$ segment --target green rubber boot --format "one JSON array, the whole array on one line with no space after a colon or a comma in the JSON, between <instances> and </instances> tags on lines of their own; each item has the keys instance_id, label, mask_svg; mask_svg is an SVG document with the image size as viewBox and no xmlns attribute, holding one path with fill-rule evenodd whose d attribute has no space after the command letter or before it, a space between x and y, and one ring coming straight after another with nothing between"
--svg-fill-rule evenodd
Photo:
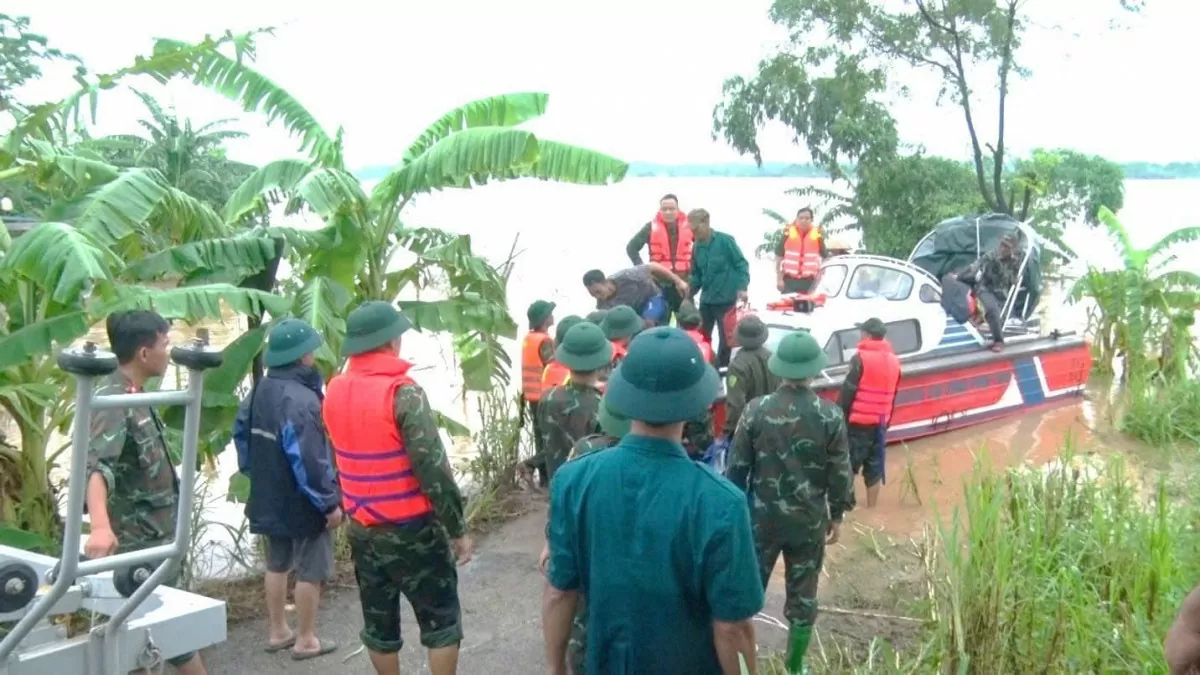
<instances>
[{"instance_id":1,"label":"green rubber boot","mask_svg":"<svg viewBox=\"0 0 1200 675\"><path fill-rule=\"evenodd\" d=\"M808 671L803 662L812 636L813 626L792 624L789 631L789 646L786 664L788 672L792 675L806 675Z\"/></svg>"}]
</instances>

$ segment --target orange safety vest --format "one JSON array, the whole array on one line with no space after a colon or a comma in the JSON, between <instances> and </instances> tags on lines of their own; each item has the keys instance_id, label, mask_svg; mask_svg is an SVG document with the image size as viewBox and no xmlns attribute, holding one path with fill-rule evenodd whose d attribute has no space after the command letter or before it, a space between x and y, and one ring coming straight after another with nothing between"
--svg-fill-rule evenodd
<instances>
[{"instance_id":1,"label":"orange safety vest","mask_svg":"<svg viewBox=\"0 0 1200 675\"><path fill-rule=\"evenodd\" d=\"M649 245L651 261L664 265L677 274L689 273L693 256L694 240L692 228L683 214L678 215L676 223L677 238L675 250L672 254L667 226L660 212L651 223Z\"/></svg>"},{"instance_id":2,"label":"orange safety vest","mask_svg":"<svg viewBox=\"0 0 1200 675\"><path fill-rule=\"evenodd\" d=\"M522 369L522 390L525 400L534 402L539 401L544 388L542 382L543 374L547 364L542 361L541 352L541 346L547 340L553 339L544 331L532 331L526 335L523 343L521 359Z\"/></svg>"},{"instance_id":3,"label":"orange safety vest","mask_svg":"<svg viewBox=\"0 0 1200 675\"><path fill-rule=\"evenodd\" d=\"M684 332L694 340L700 348L705 360L709 363L713 363L714 355L711 346L700 331L696 330L685 330Z\"/></svg>"},{"instance_id":4,"label":"orange safety vest","mask_svg":"<svg viewBox=\"0 0 1200 675\"><path fill-rule=\"evenodd\" d=\"M551 388L557 386L564 385L570 382L571 371L566 367L557 361L553 361L544 368L541 383L542 387L542 391L547 391Z\"/></svg>"},{"instance_id":5,"label":"orange safety vest","mask_svg":"<svg viewBox=\"0 0 1200 675\"><path fill-rule=\"evenodd\" d=\"M394 355L380 352L350 356L345 372L331 379L322 408L322 417L335 454L343 508L346 515L363 526L403 523L433 513L433 507L413 472L411 462L395 420L394 403L396 392L402 386L415 383L406 373L412 365Z\"/></svg>"},{"instance_id":6,"label":"orange safety vest","mask_svg":"<svg viewBox=\"0 0 1200 675\"><path fill-rule=\"evenodd\" d=\"M821 263L820 250L821 235L818 227L812 226L807 233L801 233L796 226L792 225L788 229L785 242L782 269L783 275L788 278L814 278L819 275Z\"/></svg>"},{"instance_id":7,"label":"orange safety vest","mask_svg":"<svg viewBox=\"0 0 1200 675\"><path fill-rule=\"evenodd\" d=\"M613 352L611 363L612 368L615 368L625 356L627 353L627 346L616 341L611 341Z\"/></svg>"},{"instance_id":8,"label":"orange safety vest","mask_svg":"<svg viewBox=\"0 0 1200 675\"><path fill-rule=\"evenodd\" d=\"M855 397L852 403L848 422L861 425L888 425L901 374L900 362L887 339L866 339L860 341L857 346L863 369Z\"/></svg>"}]
</instances>

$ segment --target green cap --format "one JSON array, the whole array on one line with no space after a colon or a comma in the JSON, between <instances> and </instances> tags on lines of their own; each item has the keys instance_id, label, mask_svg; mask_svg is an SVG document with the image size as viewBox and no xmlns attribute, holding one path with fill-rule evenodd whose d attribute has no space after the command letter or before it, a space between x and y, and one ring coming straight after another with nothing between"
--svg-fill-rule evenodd
<instances>
[{"instance_id":1,"label":"green cap","mask_svg":"<svg viewBox=\"0 0 1200 675\"><path fill-rule=\"evenodd\" d=\"M669 327L658 327L641 332L630 343L627 354L608 380L606 397L614 412L632 419L660 425L695 419L706 411L714 402L718 391L719 375L705 360L696 342L680 329Z\"/></svg>"},{"instance_id":2,"label":"green cap","mask_svg":"<svg viewBox=\"0 0 1200 675\"><path fill-rule=\"evenodd\" d=\"M607 338L611 340L629 338L637 334L642 329L642 319L631 307L624 305L619 305L608 311L601 325Z\"/></svg>"},{"instance_id":3,"label":"green cap","mask_svg":"<svg viewBox=\"0 0 1200 675\"><path fill-rule=\"evenodd\" d=\"M610 364L613 356L613 347L600 328L588 322L581 322L570 328L566 333L561 345L556 349L555 359L572 371L589 372L598 370Z\"/></svg>"},{"instance_id":4,"label":"green cap","mask_svg":"<svg viewBox=\"0 0 1200 675\"><path fill-rule=\"evenodd\" d=\"M342 350L345 356L355 355L373 350L388 343L413 327L412 322L390 303L383 301L367 301L351 311L346 320L346 337Z\"/></svg>"},{"instance_id":5,"label":"green cap","mask_svg":"<svg viewBox=\"0 0 1200 675\"><path fill-rule=\"evenodd\" d=\"M680 327L687 329L695 329L700 327L702 323L702 316L693 303L686 301L681 304L677 314L677 322Z\"/></svg>"},{"instance_id":6,"label":"green cap","mask_svg":"<svg viewBox=\"0 0 1200 675\"><path fill-rule=\"evenodd\" d=\"M269 332L263 362L268 368L274 368L294 363L307 354L315 351L321 346L323 339L309 324L302 320L294 318L287 318L275 325Z\"/></svg>"},{"instance_id":7,"label":"green cap","mask_svg":"<svg viewBox=\"0 0 1200 675\"><path fill-rule=\"evenodd\" d=\"M607 393L601 403L598 419L601 429L605 434L619 439L629 434L632 422L628 417L621 415L613 410L608 403Z\"/></svg>"},{"instance_id":8,"label":"green cap","mask_svg":"<svg viewBox=\"0 0 1200 675\"><path fill-rule=\"evenodd\" d=\"M530 305L527 311L527 318L531 326L537 326L544 322L552 313L556 307L555 303L542 300L537 300Z\"/></svg>"},{"instance_id":9,"label":"green cap","mask_svg":"<svg viewBox=\"0 0 1200 675\"><path fill-rule=\"evenodd\" d=\"M588 314L585 318L586 321L593 323L599 326L601 326L608 313L608 310L600 309Z\"/></svg>"},{"instance_id":10,"label":"green cap","mask_svg":"<svg viewBox=\"0 0 1200 675\"><path fill-rule=\"evenodd\" d=\"M769 334L769 327L756 315L751 314L739 321L734 332L734 336L737 342L741 347L749 349L756 349L762 346L767 341Z\"/></svg>"},{"instance_id":11,"label":"green cap","mask_svg":"<svg viewBox=\"0 0 1200 675\"><path fill-rule=\"evenodd\" d=\"M555 347L561 344L568 330L577 324L582 323L584 319L576 315L568 315L562 319L557 323L555 337Z\"/></svg>"},{"instance_id":12,"label":"green cap","mask_svg":"<svg viewBox=\"0 0 1200 675\"><path fill-rule=\"evenodd\" d=\"M798 330L785 335L768 361L768 368L770 372L784 379L795 380L807 379L819 374L828 362L828 357L814 338L808 331Z\"/></svg>"},{"instance_id":13,"label":"green cap","mask_svg":"<svg viewBox=\"0 0 1200 675\"><path fill-rule=\"evenodd\" d=\"M855 326L873 338L880 339L886 337L887 329L884 323L876 317L872 317L863 322Z\"/></svg>"}]
</instances>

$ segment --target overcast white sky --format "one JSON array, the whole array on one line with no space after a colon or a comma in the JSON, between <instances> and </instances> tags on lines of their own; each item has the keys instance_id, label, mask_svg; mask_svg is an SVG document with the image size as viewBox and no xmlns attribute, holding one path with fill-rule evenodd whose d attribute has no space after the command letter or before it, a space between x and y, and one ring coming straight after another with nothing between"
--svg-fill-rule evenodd
<instances>
[{"instance_id":1,"label":"overcast white sky","mask_svg":"<svg viewBox=\"0 0 1200 675\"><path fill-rule=\"evenodd\" d=\"M331 130L344 124L349 165L394 164L409 140L440 113L464 101L506 91L539 90L552 94L548 114L531 127L540 135L605 151L627 160L670 162L737 161L736 152L710 138L711 112L726 76L752 73L755 64L783 35L766 18L770 0L342 0L205 0L199 3L170 3L159 0L7 0L4 12L32 17L34 30L48 35L56 46L79 54L94 71L111 71L150 51L154 36L194 41L206 33L274 25L280 30L260 41L257 67L296 96ZM1028 0L1041 26L1066 25L1066 31L1037 30L1021 54L1035 76L1013 87L1008 137L1009 148L1070 147L1124 161L1200 160L1200 134L1195 132L1197 97L1185 74L1193 68L1200 0L1149 0L1150 8L1121 30L1110 30L1107 21L1117 0ZM903 138L941 155L967 157L966 134L958 108L932 109L929 82L913 78L915 100L896 107ZM265 132L261 117L244 116L235 126L254 135L231 149L237 159L259 163L293 153L297 143L280 133ZM164 98L197 122L242 115L241 110L208 92L173 84ZM105 93L100 104L99 133L131 132L142 110L130 93ZM766 161L806 161L807 153L791 145L788 133L774 128L764 139ZM29 89L28 97L59 97L73 84L59 72ZM994 107L989 99L979 122L991 131ZM140 87L158 94L152 81Z\"/></svg>"}]
</instances>

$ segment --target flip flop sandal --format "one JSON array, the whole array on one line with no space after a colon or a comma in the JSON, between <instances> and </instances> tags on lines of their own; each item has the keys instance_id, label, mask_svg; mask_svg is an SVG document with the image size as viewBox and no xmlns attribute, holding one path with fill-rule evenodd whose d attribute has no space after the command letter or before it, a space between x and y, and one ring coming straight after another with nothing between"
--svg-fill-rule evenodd
<instances>
[{"instance_id":1,"label":"flip flop sandal","mask_svg":"<svg viewBox=\"0 0 1200 675\"><path fill-rule=\"evenodd\" d=\"M306 660L326 655L335 651L338 649L338 643L331 641L319 640L320 647L317 651L309 652L296 652L293 648L291 651L291 658L295 661L299 661Z\"/></svg>"},{"instance_id":2,"label":"flip flop sandal","mask_svg":"<svg viewBox=\"0 0 1200 675\"><path fill-rule=\"evenodd\" d=\"M266 653L276 653L291 647L295 644L296 638L294 634L292 637L278 644L268 644L265 648Z\"/></svg>"}]
</instances>

